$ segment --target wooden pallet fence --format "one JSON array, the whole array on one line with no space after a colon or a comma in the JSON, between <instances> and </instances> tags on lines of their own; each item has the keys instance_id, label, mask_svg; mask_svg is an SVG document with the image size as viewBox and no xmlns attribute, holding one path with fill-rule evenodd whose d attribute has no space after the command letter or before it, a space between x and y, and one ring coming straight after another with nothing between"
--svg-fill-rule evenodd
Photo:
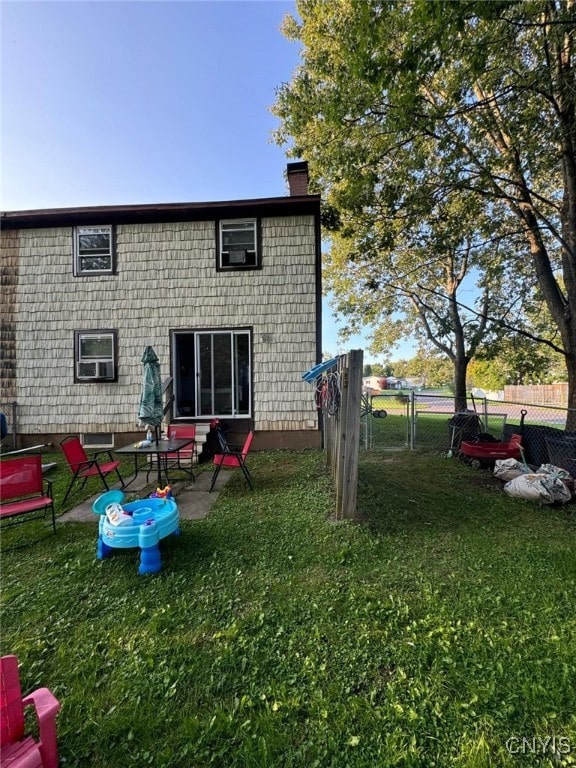
<instances>
[{"instance_id":1,"label":"wooden pallet fence","mask_svg":"<svg viewBox=\"0 0 576 768\"><path fill-rule=\"evenodd\" d=\"M324 426L324 437L327 465L334 479L336 492L336 505L335 516L337 520L357 518L357 490L362 388L363 350L352 350L338 358L336 368L330 375L336 374L338 385L338 408L323 408Z\"/></svg>"}]
</instances>

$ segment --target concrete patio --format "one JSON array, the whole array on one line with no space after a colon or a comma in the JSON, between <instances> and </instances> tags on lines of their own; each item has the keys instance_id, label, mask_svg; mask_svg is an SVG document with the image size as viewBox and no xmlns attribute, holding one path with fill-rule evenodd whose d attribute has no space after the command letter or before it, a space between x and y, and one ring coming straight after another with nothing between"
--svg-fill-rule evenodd
<instances>
[{"instance_id":1,"label":"concrete patio","mask_svg":"<svg viewBox=\"0 0 576 768\"><path fill-rule=\"evenodd\" d=\"M221 489L226 485L233 473L223 470L219 475L214 489L210 494L209 489L212 477L212 471L203 471L197 472L195 482L191 482L188 478L184 480L175 480L172 484L173 493L178 505L180 519L187 520L203 520L217 500ZM57 518L57 525L69 522L85 522L98 524L98 517L92 510L93 501L101 494L96 494L63 514ZM156 489L155 483L146 482L145 473L141 473L128 487L126 491L127 501L146 497ZM111 488L119 488L119 482ZM127 483L133 478L129 477Z\"/></svg>"}]
</instances>

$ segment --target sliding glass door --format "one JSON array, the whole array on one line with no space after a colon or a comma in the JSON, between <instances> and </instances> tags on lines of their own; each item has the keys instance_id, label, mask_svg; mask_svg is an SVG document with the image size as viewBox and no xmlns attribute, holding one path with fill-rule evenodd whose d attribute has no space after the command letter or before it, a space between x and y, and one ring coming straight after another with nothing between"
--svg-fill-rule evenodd
<instances>
[{"instance_id":1,"label":"sliding glass door","mask_svg":"<svg viewBox=\"0 0 576 768\"><path fill-rule=\"evenodd\" d=\"M250 334L249 330L212 330L191 332L176 332L174 344L176 415L200 418L223 417L249 417L251 413L251 357Z\"/></svg>"}]
</instances>

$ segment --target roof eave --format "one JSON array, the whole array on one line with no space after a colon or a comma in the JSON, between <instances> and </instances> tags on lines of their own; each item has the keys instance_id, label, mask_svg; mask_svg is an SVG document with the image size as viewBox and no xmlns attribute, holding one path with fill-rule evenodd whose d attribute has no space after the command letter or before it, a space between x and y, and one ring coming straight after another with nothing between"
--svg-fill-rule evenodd
<instances>
[{"instance_id":1,"label":"roof eave","mask_svg":"<svg viewBox=\"0 0 576 768\"><path fill-rule=\"evenodd\" d=\"M240 216L262 216L311 214L315 215L319 213L320 195L296 196L229 201L220 201L197 203L181 203L99 206L12 211L0 213L0 225L2 229L21 229L55 227L81 225L120 224L207 220L222 218L236 218Z\"/></svg>"}]
</instances>

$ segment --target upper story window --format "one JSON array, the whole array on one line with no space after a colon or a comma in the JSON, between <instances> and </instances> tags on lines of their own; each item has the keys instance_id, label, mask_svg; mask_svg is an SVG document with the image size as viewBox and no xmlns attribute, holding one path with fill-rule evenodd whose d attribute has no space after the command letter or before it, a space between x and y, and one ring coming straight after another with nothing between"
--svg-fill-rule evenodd
<instances>
[{"instance_id":1,"label":"upper story window","mask_svg":"<svg viewBox=\"0 0 576 768\"><path fill-rule=\"evenodd\" d=\"M114 238L113 226L99 226L95 227L79 226L74 228L74 274L78 276L82 275L113 274L115 269Z\"/></svg>"},{"instance_id":2,"label":"upper story window","mask_svg":"<svg viewBox=\"0 0 576 768\"><path fill-rule=\"evenodd\" d=\"M219 222L218 229L217 270L255 269L261 267L261 252L258 221L254 219L236 219L234 220L223 220Z\"/></svg>"},{"instance_id":3,"label":"upper story window","mask_svg":"<svg viewBox=\"0 0 576 768\"><path fill-rule=\"evenodd\" d=\"M74 335L75 347L75 381L81 382L96 381L117 381L117 375L117 330L99 330L97 331L75 331Z\"/></svg>"}]
</instances>

